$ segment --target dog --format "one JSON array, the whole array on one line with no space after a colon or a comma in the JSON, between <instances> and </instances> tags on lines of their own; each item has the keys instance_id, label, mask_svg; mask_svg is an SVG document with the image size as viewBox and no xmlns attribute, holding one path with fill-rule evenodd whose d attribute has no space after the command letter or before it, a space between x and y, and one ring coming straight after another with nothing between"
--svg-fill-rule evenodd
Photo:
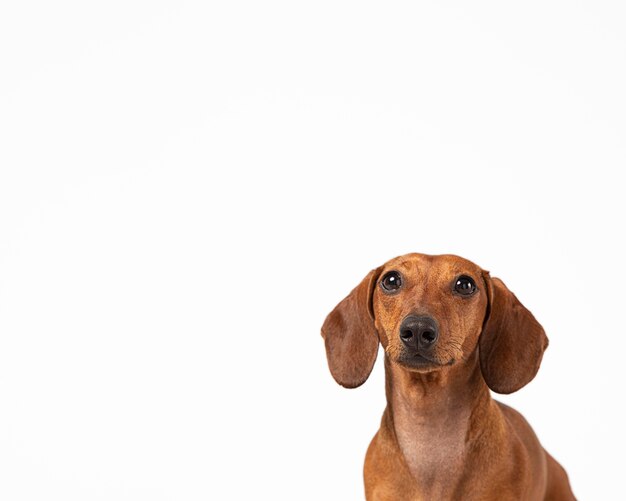
<instances>
[{"instance_id":1,"label":"dog","mask_svg":"<svg viewBox=\"0 0 626 501\"><path fill-rule=\"evenodd\" d=\"M370 272L354 290L333 309L324 322L322 330L330 373L339 384L348 388L358 387L366 381L374 365L380 343L384 349L385 381L387 405L380 426L367 451L364 468L365 493L367 501L438 500L516 500L575 500L565 470L542 447L527 421L515 410L492 399L489 389L501 394L515 392L530 382L538 371L548 340L542 327L503 282L468 260L452 255L407 254L394 259Z\"/></svg>"}]
</instances>

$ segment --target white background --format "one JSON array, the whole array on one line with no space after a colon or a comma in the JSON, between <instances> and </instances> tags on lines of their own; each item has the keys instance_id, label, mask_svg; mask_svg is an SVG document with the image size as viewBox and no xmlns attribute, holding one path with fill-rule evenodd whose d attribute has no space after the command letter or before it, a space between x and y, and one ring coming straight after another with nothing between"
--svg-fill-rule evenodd
<instances>
[{"instance_id":1,"label":"white background","mask_svg":"<svg viewBox=\"0 0 626 501\"><path fill-rule=\"evenodd\" d=\"M356 391L339 388L329 375L319 329L325 316L371 268L403 252L455 253L471 259L503 279L543 324L552 342L537 378L519 393L502 399L526 415L546 448L566 467L579 500L614 500L623 494L625 328L624 170L626 157L626 11L623 2L292 2L3 2L0 22L0 500L131 500L362 499L362 459L385 406L381 358L368 382Z\"/></svg>"}]
</instances>

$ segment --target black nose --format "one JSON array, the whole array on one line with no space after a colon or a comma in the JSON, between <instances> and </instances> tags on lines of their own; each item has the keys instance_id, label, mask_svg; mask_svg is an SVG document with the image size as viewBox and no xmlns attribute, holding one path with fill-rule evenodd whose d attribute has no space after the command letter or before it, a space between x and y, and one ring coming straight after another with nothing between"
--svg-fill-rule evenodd
<instances>
[{"instance_id":1,"label":"black nose","mask_svg":"<svg viewBox=\"0 0 626 501\"><path fill-rule=\"evenodd\" d=\"M434 319L427 316L422 316L408 315L403 321L400 327L400 336L404 344L408 347L415 349L427 349L432 347L438 339L438 328Z\"/></svg>"}]
</instances>

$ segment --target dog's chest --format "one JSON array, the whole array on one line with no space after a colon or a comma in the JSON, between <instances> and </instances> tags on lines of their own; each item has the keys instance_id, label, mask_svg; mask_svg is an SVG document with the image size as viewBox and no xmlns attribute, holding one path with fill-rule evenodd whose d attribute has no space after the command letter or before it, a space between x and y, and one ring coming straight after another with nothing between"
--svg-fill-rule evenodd
<instances>
[{"instance_id":1,"label":"dog's chest","mask_svg":"<svg viewBox=\"0 0 626 501\"><path fill-rule=\"evenodd\" d=\"M467 417L462 413L445 417L419 414L413 410L400 406L395 409L394 424L398 444L408 467L420 491L429 499L444 499L449 497L462 479L466 451Z\"/></svg>"}]
</instances>

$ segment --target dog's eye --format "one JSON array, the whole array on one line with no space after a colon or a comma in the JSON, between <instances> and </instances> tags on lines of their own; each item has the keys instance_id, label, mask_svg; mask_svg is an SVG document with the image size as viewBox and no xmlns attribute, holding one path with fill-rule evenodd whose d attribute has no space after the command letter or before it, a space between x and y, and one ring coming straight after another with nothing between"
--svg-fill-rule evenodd
<instances>
[{"instance_id":1,"label":"dog's eye","mask_svg":"<svg viewBox=\"0 0 626 501\"><path fill-rule=\"evenodd\" d=\"M387 292L394 292L398 290L402 285L402 278L400 274L396 271L391 271L386 273L382 279L380 283L382 288Z\"/></svg>"},{"instance_id":2,"label":"dog's eye","mask_svg":"<svg viewBox=\"0 0 626 501\"><path fill-rule=\"evenodd\" d=\"M472 295L476 290L476 286L472 278L463 275L458 278L455 283L454 288L455 292L461 295L466 296Z\"/></svg>"}]
</instances>

